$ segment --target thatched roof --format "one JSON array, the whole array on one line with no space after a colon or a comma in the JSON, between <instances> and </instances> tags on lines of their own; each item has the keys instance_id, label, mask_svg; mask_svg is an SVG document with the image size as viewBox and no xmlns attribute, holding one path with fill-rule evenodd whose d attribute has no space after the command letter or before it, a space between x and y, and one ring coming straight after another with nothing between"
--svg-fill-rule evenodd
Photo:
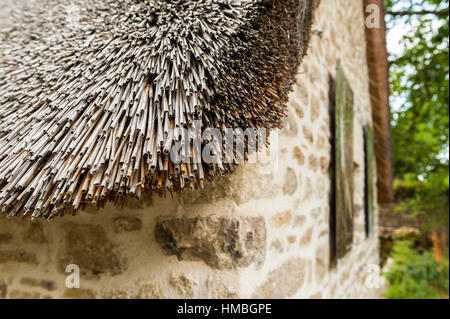
<instances>
[{"instance_id":1,"label":"thatched roof","mask_svg":"<svg viewBox=\"0 0 450 319\"><path fill-rule=\"evenodd\" d=\"M285 107L298 65L306 51L314 6L318 1L302 0L273 1L269 0L44 0L24 3L3 15L10 18L0 26L0 211L8 216L47 217L61 215L68 209L75 211L88 205L101 205L108 200L116 201L130 196L198 188L215 176L230 173L236 163L196 164L201 156L191 142L193 136L184 136L183 128L196 129L200 126L217 128L280 127L285 113ZM169 159L168 149L188 137L191 162L176 164Z\"/></svg>"},{"instance_id":2,"label":"thatched roof","mask_svg":"<svg viewBox=\"0 0 450 319\"><path fill-rule=\"evenodd\" d=\"M388 58L386 44L386 26L384 18L385 9L383 0L364 0L365 7L372 4L376 5L380 10L381 15L380 24L380 28L366 28L367 56L370 84L370 91L374 128L376 161L377 167L377 181L378 201L381 203L389 203L393 201L393 179L392 150L389 96L389 73Z\"/></svg>"}]
</instances>

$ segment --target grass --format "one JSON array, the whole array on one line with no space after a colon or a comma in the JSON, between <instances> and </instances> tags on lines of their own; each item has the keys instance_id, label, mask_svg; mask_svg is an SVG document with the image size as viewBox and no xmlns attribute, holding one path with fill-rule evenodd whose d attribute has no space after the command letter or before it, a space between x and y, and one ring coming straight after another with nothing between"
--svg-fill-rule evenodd
<instances>
[{"instance_id":1,"label":"grass","mask_svg":"<svg viewBox=\"0 0 450 319\"><path fill-rule=\"evenodd\" d=\"M449 299L449 267L448 258L443 258L441 262L437 262L434 256L434 252L430 250L420 253L414 250L412 241L401 240L395 243L392 255L393 264L389 269L385 276L389 284L387 291L385 293L385 297L389 299Z\"/></svg>"}]
</instances>

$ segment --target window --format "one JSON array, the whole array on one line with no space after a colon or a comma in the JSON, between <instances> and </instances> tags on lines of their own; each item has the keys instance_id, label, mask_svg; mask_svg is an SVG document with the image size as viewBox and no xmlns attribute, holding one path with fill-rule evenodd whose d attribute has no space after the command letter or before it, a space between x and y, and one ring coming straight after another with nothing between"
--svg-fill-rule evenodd
<instances>
[{"instance_id":1,"label":"window","mask_svg":"<svg viewBox=\"0 0 450 319\"><path fill-rule=\"evenodd\" d=\"M364 201L365 223L366 237L370 237L373 235L374 221L374 192L375 188L374 179L374 138L373 131L371 127L367 125L364 128L364 139L365 161L365 172Z\"/></svg>"},{"instance_id":2,"label":"window","mask_svg":"<svg viewBox=\"0 0 450 319\"><path fill-rule=\"evenodd\" d=\"M337 260L345 256L351 250L353 239L353 102L353 93L349 84L341 68L338 63L336 73L336 79L330 78L330 112L332 148L330 171L331 184L330 209L330 249L331 265L336 264Z\"/></svg>"}]
</instances>

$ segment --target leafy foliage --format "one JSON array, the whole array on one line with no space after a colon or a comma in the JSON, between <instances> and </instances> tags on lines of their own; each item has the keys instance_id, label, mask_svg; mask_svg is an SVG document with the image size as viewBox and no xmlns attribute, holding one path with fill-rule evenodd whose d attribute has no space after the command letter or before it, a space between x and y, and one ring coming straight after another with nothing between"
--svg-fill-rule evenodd
<instances>
[{"instance_id":1,"label":"leafy foliage","mask_svg":"<svg viewBox=\"0 0 450 319\"><path fill-rule=\"evenodd\" d=\"M396 211L408 212L410 218L420 218L422 231L443 229L449 225L449 92L449 0L386 0L388 29L404 33L396 51L390 53L390 69L393 153L396 199L399 204ZM393 264L386 276L389 284L385 297L400 299L449 298L449 274L448 259L440 265L436 262L432 250L421 253L414 249L411 242L400 241L395 244L392 256Z\"/></svg>"},{"instance_id":2,"label":"leafy foliage","mask_svg":"<svg viewBox=\"0 0 450 319\"><path fill-rule=\"evenodd\" d=\"M449 25L449 15L441 13L448 11L449 0L387 0L387 11L391 13L387 19L389 29L402 24L402 30L407 30L401 42L402 53L398 55L390 54L391 71L392 113L393 157L395 172L397 194L410 190L410 195L399 208L413 210L413 217L423 213L429 219L426 226L433 228L448 222L449 156ZM422 14L424 10L436 14ZM396 12L404 13L399 16Z\"/></svg>"},{"instance_id":3,"label":"leafy foliage","mask_svg":"<svg viewBox=\"0 0 450 319\"><path fill-rule=\"evenodd\" d=\"M447 261L440 264L436 262L432 251L427 251L421 255L412 248L412 243L408 241L398 241L394 247L393 257L394 263L385 275L389 283L389 287L385 294L386 298L393 299L447 299L449 288L449 266Z\"/></svg>"},{"instance_id":4,"label":"leafy foliage","mask_svg":"<svg viewBox=\"0 0 450 319\"><path fill-rule=\"evenodd\" d=\"M448 227L449 222L448 205L448 194L449 186L448 169L442 168L428 175L428 178L422 181L417 180L416 174L405 174L401 180L397 180L395 184L396 195L401 199L396 209L397 212L402 212L409 211L408 218L419 218L423 221L422 230L439 229L443 227Z\"/></svg>"}]
</instances>

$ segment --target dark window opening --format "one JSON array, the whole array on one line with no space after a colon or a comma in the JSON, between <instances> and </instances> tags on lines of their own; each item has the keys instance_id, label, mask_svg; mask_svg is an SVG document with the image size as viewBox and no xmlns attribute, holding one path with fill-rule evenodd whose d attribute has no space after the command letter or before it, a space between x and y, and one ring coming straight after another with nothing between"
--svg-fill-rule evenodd
<instances>
[{"instance_id":1,"label":"dark window opening","mask_svg":"<svg viewBox=\"0 0 450 319\"><path fill-rule=\"evenodd\" d=\"M342 258L351 250L353 241L353 105L354 101L353 96L353 92L341 68L337 64L336 79L330 78L330 111L331 133L331 143L332 147L331 154L330 177L331 181L330 212L330 250L331 266L336 265L338 259Z\"/></svg>"},{"instance_id":2,"label":"dark window opening","mask_svg":"<svg viewBox=\"0 0 450 319\"><path fill-rule=\"evenodd\" d=\"M335 141L336 135L335 131L336 127L335 123L336 119L336 95L335 91L336 85L335 80L330 74L329 79L329 105L330 127L330 139L331 145L330 164L329 168L330 188L330 214L329 218L330 232L329 238L330 244L330 267L336 266L337 259L336 254L336 249L337 245L336 240L336 173L335 175L336 167L336 159L335 161L336 145Z\"/></svg>"},{"instance_id":3,"label":"dark window opening","mask_svg":"<svg viewBox=\"0 0 450 319\"><path fill-rule=\"evenodd\" d=\"M374 223L374 193L375 189L374 178L374 137L372 128L369 126L365 126L364 129L365 172L364 195L364 203L365 225L366 237L370 237L373 235Z\"/></svg>"}]
</instances>

